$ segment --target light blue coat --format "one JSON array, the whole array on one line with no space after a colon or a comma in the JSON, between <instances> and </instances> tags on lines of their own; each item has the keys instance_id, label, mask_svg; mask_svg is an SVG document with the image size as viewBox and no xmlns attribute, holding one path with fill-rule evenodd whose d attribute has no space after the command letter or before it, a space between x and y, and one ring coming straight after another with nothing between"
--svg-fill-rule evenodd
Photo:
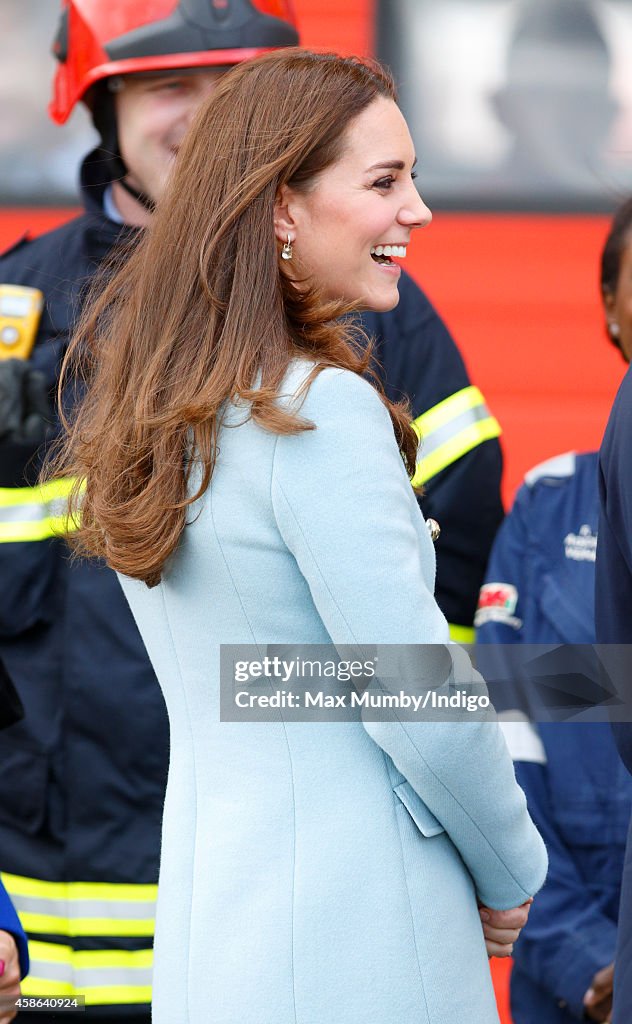
<instances>
[{"instance_id":1,"label":"light blue coat","mask_svg":"<svg viewBox=\"0 0 632 1024\"><path fill-rule=\"evenodd\" d=\"M246 419L247 409L230 407L219 441L220 453L210 488L194 507L176 554L157 589L121 579L165 695L171 726L171 763L164 818L154 980L154 1024L490 1024L498 1021L476 899L498 908L515 907L537 891L545 876L546 855L515 780L511 760L496 723L228 723L219 721L219 644L447 643L448 628L432 596L435 564L433 547L409 483L386 410L369 384L350 372L328 369L310 387L300 413L318 429L289 437L270 434ZM283 392L293 396L311 367L298 361L289 373ZM464 653L452 647L459 679L472 675Z\"/></svg>"}]
</instances>

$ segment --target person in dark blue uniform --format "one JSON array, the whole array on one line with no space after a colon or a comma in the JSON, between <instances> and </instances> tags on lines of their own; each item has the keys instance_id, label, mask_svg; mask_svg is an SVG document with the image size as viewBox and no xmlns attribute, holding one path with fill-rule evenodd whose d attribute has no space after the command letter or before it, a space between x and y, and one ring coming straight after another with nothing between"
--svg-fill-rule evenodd
<instances>
[{"instance_id":1,"label":"person in dark blue uniform","mask_svg":"<svg viewBox=\"0 0 632 1024\"><path fill-rule=\"evenodd\" d=\"M170 17L157 17L143 0L128 0L124 10L97 0L70 1L65 5L54 49L59 62L51 114L61 124L79 100L88 103L102 143L83 163L81 175L83 214L48 235L18 243L0 259L0 282L38 289L45 296L42 317L30 358L0 361L0 487L0 575L4 598L0 612L0 656L18 686L29 715L0 739L0 759L7 791L21 790L0 815L0 870L36 945L25 990L87 994L89 1017L148 1020L155 889L158 873L161 819L168 758L167 718L159 687L115 575L100 565L69 561L66 543L56 536L70 482L62 479L42 489L36 486L41 451L57 432L50 414L59 368L88 283L113 248L133 238L147 223L193 113L221 70L261 49L295 43L298 37L286 0L228 0L220 5L204 0L173 1ZM422 447L414 484L424 484L423 512L439 521L437 598L458 635L472 628L476 600L493 536L501 519L499 426L467 374L457 348L431 304L409 277L402 276L399 307L390 314L366 316L365 327L376 339L375 351L390 398L409 396Z\"/></svg>"},{"instance_id":2,"label":"person in dark blue uniform","mask_svg":"<svg viewBox=\"0 0 632 1024\"><path fill-rule=\"evenodd\" d=\"M628 369L616 397L599 454L600 517L596 569L595 602L596 637L599 644L631 645L632 639L632 370ZM627 842L619 915L619 930L615 962L612 1024L628 1024L632 1017L632 829ZM621 211L618 226L618 246L622 257L610 296L609 315L616 337L629 359L632 352L632 326L629 319L632 306L632 199ZM615 740L626 769L632 773L632 696L630 690L630 647L614 654L622 673L615 676L622 701L623 720L613 725Z\"/></svg>"},{"instance_id":3,"label":"person in dark blue uniform","mask_svg":"<svg viewBox=\"0 0 632 1024\"><path fill-rule=\"evenodd\" d=\"M595 560L599 519L598 453L576 454L571 452L544 462L528 474L494 544L476 616L478 643L511 645L494 651L492 665L516 686L514 692L489 686L498 709L505 709L504 730L531 813L548 847L549 874L515 948L511 987L511 1007L515 1024L569 1024L577 1020L608 1021L611 1003L621 877L632 798L632 781L621 762L607 722L538 722L537 696L512 663L511 644L563 645L595 643L594 612ZM623 268L632 252L626 237L632 226L632 204L627 204L615 218L602 255L602 290L609 334L629 360L632 331L632 306L615 316L612 303ZM485 671L485 651L480 666Z\"/></svg>"}]
</instances>

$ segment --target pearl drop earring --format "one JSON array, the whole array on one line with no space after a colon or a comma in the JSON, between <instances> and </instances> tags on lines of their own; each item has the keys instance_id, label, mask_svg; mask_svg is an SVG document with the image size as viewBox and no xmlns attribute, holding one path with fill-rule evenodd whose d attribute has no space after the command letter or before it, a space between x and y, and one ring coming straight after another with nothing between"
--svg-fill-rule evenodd
<instances>
[{"instance_id":1,"label":"pearl drop earring","mask_svg":"<svg viewBox=\"0 0 632 1024\"><path fill-rule=\"evenodd\" d=\"M290 260L293 258L293 254L292 241L290 235L288 235L286 243L284 243L281 253L281 258L285 260Z\"/></svg>"}]
</instances>

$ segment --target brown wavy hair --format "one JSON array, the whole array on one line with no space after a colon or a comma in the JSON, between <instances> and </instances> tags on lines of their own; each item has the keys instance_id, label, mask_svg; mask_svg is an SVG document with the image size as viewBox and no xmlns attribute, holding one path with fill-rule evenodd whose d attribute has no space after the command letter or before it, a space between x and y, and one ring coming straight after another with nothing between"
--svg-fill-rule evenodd
<instances>
[{"instance_id":1,"label":"brown wavy hair","mask_svg":"<svg viewBox=\"0 0 632 1024\"><path fill-rule=\"evenodd\" d=\"M79 553L104 558L113 569L156 586L186 523L187 507L207 489L213 472L222 404L237 397L251 403L251 417L263 428L283 435L314 428L313 424L279 407L279 388L292 359L300 355L315 362L308 383L327 365L367 374L371 352L348 316L350 303L324 301L316 290L297 286L284 274L274 230L275 200L282 184L308 190L317 175L339 158L347 126L378 96L395 99L394 81L380 65L295 49L272 53L237 67L223 78L199 111L179 153L171 180L142 238L110 264L107 279L95 283L64 361L59 393L63 392L65 437L46 469L45 476L75 475L70 514L80 528L68 539ZM417 442L406 405L389 403L374 380L392 419L395 434L410 474L414 471ZM190 452L193 447L204 469L197 492L189 493Z\"/></svg>"}]
</instances>

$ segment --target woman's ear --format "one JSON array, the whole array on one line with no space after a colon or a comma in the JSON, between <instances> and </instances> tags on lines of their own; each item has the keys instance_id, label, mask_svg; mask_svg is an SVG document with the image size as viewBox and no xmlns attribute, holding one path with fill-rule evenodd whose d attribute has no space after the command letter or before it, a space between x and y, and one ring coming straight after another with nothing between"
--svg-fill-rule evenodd
<instances>
[{"instance_id":1,"label":"woman's ear","mask_svg":"<svg viewBox=\"0 0 632 1024\"><path fill-rule=\"evenodd\" d=\"M289 186L283 185L279 190L275 203L274 214L274 222L275 236L279 242L284 243L288 242L288 236L293 242L296 237L297 226L295 218L295 194Z\"/></svg>"}]
</instances>

